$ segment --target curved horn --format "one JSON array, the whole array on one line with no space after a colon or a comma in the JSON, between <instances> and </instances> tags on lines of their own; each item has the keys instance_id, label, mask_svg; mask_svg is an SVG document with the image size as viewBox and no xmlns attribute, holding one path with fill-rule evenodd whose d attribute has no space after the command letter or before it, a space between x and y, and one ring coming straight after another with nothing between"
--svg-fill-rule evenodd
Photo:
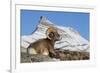
<instances>
[{"instance_id":1,"label":"curved horn","mask_svg":"<svg viewBox=\"0 0 100 73\"><path fill-rule=\"evenodd\" d=\"M49 27L46 32L46 34L47 38L51 39L49 36L50 33L52 32L56 32L56 29L53 27Z\"/></svg>"}]
</instances>

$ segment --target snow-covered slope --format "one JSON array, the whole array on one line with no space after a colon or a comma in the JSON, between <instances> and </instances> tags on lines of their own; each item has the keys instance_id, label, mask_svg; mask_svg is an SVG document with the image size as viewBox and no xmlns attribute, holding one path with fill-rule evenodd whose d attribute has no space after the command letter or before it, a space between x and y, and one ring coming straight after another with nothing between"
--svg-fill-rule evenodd
<instances>
[{"instance_id":1,"label":"snow-covered slope","mask_svg":"<svg viewBox=\"0 0 100 73\"><path fill-rule=\"evenodd\" d=\"M67 27L59 26L53 23L46 19L47 18L43 16L40 18L39 25L38 24L37 29L33 34L24 36L21 36L21 47L27 48L28 47L30 43L34 42L39 39L47 37L45 35L45 30L46 32L47 28L51 26L57 28L58 31L62 38L61 40L56 42L55 47L56 48L67 49L73 51L89 51L89 42L80 35L79 32L74 29L70 27Z\"/></svg>"}]
</instances>

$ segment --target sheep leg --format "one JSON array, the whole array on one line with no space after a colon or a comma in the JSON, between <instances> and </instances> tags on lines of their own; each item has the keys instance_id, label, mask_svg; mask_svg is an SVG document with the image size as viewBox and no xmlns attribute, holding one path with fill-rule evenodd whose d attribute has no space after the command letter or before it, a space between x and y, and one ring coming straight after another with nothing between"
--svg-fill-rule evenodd
<instances>
[{"instance_id":1,"label":"sheep leg","mask_svg":"<svg viewBox=\"0 0 100 73\"><path fill-rule=\"evenodd\" d=\"M56 54L55 50L51 48L50 50L49 48L49 53L50 57L54 57L53 58L57 55Z\"/></svg>"}]
</instances>

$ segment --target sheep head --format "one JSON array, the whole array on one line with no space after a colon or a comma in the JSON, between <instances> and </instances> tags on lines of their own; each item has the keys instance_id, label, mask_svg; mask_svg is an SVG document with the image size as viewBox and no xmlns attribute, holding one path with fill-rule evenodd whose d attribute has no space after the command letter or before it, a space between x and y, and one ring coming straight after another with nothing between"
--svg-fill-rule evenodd
<instances>
[{"instance_id":1,"label":"sheep head","mask_svg":"<svg viewBox=\"0 0 100 73\"><path fill-rule=\"evenodd\" d=\"M46 35L48 39L55 41L59 41L60 40L60 36L56 28L52 27L49 27L46 32Z\"/></svg>"}]
</instances>

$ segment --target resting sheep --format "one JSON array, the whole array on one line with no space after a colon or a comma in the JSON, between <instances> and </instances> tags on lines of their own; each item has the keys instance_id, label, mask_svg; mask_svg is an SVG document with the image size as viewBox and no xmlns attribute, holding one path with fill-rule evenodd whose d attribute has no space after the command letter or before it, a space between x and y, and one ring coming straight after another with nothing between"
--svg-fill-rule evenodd
<instances>
[{"instance_id":1,"label":"resting sheep","mask_svg":"<svg viewBox=\"0 0 100 73\"><path fill-rule=\"evenodd\" d=\"M52 57L56 56L55 49L54 51L54 46L56 41L60 40L60 36L57 31L58 30L53 27L49 27L46 32L46 36L48 37L41 39L40 39L35 42L32 43L28 46L27 51L28 56L32 55L30 54L35 54L46 55Z\"/></svg>"}]
</instances>

